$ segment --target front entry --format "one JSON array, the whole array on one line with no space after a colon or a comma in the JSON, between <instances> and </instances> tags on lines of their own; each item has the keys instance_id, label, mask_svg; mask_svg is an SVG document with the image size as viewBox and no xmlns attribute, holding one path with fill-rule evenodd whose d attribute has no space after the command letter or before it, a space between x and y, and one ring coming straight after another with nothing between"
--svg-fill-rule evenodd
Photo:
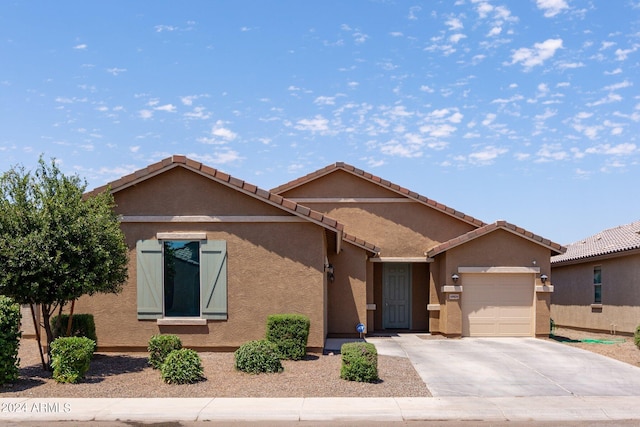
<instances>
[{"instance_id":1,"label":"front entry","mask_svg":"<svg viewBox=\"0 0 640 427\"><path fill-rule=\"evenodd\" d=\"M411 285L411 273L410 264L400 263L384 263L383 268L383 328L388 329L410 329Z\"/></svg>"}]
</instances>

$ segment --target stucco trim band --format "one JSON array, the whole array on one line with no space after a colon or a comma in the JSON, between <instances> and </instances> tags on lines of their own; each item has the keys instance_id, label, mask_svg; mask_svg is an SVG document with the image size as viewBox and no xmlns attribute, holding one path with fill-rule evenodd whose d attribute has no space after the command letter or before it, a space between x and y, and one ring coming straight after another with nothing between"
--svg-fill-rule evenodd
<instances>
[{"instance_id":1,"label":"stucco trim band","mask_svg":"<svg viewBox=\"0 0 640 427\"><path fill-rule=\"evenodd\" d=\"M124 223L219 223L223 222L230 223L281 223L308 222L303 218L292 216L209 216L205 215L179 216L141 216L129 215L120 217L120 221Z\"/></svg>"},{"instance_id":2,"label":"stucco trim band","mask_svg":"<svg viewBox=\"0 0 640 427\"><path fill-rule=\"evenodd\" d=\"M369 258L371 262L384 263L426 263L433 262L433 258L417 257L377 257L373 258Z\"/></svg>"},{"instance_id":3,"label":"stucco trim band","mask_svg":"<svg viewBox=\"0 0 640 427\"><path fill-rule=\"evenodd\" d=\"M554 286L552 285L541 285L543 286L538 285L536 286L535 287L535 291L539 293L549 292L548 293L554 292Z\"/></svg>"},{"instance_id":4,"label":"stucco trim band","mask_svg":"<svg viewBox=\"0 0 640 427\"><path fill-rule=\"evenodd\" d=\"M158 240L206 240L207 236L206 232L160 232L155 234Z\"/></svg>"},{"instance_id":5,"label":"stucco trim band","mask_svg":"<svg viewBox=\"0 0 640 427\"><path fill-rule=\"evenodd\" d=\"M195 318L191 319L187 318L180 319L176 318L166 318L164 319L157 319L157 325L162 326L203 326L207 325L207 319L203 319Z\"/></svg>"},{"instance_id":6,"label":"stucco trim band","mask_svg":"<svg viewBox=\"0 0 640 427\"><path fill-rule=\"evenodd\" d=\"M530 273L535 274L540 273L540 267L522 267L512 266L498 267L494 266L492 267L458 267L458 273L523 273Z\"/></svg>"}]
</instances>

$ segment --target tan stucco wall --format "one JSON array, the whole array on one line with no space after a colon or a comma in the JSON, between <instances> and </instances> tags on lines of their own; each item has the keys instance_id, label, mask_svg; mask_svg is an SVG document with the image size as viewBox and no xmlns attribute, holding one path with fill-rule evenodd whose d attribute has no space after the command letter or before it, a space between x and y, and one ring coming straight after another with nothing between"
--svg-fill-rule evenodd
<instances>
[{"instance_id":1,"label":"tan stucco wall","mask_svg":"<svg viewBox=\"0 0 640 427\"><path fill-rule=\"evenodd\" d=\"M342 198L346 199L369 198L392 198L406 200L410 199L353 175L342 171L337 171L281 194L285 197L306 199L303 204L313 209L324 213L344 224L346 232L377 245L381 249L380 256L391 257L423 257L427 249L472 230L474 227L451 216L416 201L367 203L321 202L309 201L308 198Z\"/></svg>"},{"instance_id":2,"label":"tan stucco wall","mask_svg":"<svg viewBox=\"0 0 640 427\"><path fill-rule=\"evenodd\" d=\"M450 275L458 272L458 267L540 267L540 274L546 274L551 280L550 265L550 250L542 246L504 230L498 230L451 249L444 254L440 254L436 258L440 281L436 286L449 285L454 285ZM457 301L447 299L448 294L442 293L440 301L441 305L439 327L442 333L451 336L460 335L462 331L462 312L461 308L464 295L464 290ZM535 334L542 336L549 335L549 293L536 293L535 299L532 303L535 310ZM539 279L536 274L536 285L541 285ZM464 288L464 282L457 283Z\"/></svg>"},{"instance_id":3,"label":"tan stucco wall","mask_svg":"<svg viewBox=\"0 0 640 427\"><path fill-rule=\"evenodd\" d=\"M145 349L151 335L159 333L177 333L185 346L200 348L225 349L236 348L247 340L264 338L267 315L278 313L300 313L311 317L311 327L308 345L314 348L323 348L326 332L325 297L326 291L324 265L326 254L325 231L322 227L305 221L290 223L123 223L122 227L129 247L129 279L120 295L99 295L81 298L76 305L76 313L94 313L100 348L123 347ZM206 326L158 326L156 320L142 321L137 320L136 241L143 239L154 239L157 232L206 232L208 240L226 240L228 260L228 321L209 321ZM182 168L178 168L116 193L117 212L124 215L287 215L287 213Z\"/></svg>"},{"instance_id":4,"label":"tan stucco wall","mask_svg":"<svg viewBox=\"0 0 640 427\"><path fill-rule=\"evenodd\" d=\"M329 262L334 266L335 280L327 282L328 292L328 334L335 336L357 336L356 325L362 322L366 327L368 322L366 305L367 289L366 277L367 255L364 250L349 244L344 244L340 255L333 254L329 255Z\"/></svg>"},{"instance_id":5,"label":"tan stucco wall","mask_svg":"<svg viewBox=\"0 0 640 427\"><path fill-rule=\"evenodd\" d=\"M553 283L555 291L551 298L551 316L557 325L584 329L633 333L640 322L640 253L611 259L591 260L578 264L553 267ZM602 305L592 307L593 302L593 269L597 266L601 267L602 275Z\"/></svg>"}]
</instances>

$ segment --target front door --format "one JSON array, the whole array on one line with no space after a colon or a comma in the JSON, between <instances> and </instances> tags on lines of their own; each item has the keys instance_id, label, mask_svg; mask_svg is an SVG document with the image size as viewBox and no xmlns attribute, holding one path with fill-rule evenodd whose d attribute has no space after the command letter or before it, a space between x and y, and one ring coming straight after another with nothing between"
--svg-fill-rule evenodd
<instances>
[{"instance_id":1,"label":"front door","mask_svg":"<svg viewBox=\"0 0 640 427\"><path fill-rule=\"evenodd\" d=\"M410 264L400 263L385 263L383 267L383 327L386 329L410 329L410 313L411 291Z\"/></svg>"}]
</instances>

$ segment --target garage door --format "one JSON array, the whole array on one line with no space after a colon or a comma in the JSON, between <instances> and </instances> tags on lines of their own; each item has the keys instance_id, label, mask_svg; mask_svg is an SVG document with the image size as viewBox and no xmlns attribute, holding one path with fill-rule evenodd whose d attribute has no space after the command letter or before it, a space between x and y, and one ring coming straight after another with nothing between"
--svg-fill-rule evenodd
<instances>
[{"instance_id":1,"label":"garage door","mask_svg":"<svg viewBox=\"0 0 640 427\"><path fill-rule=\"evenodd\" d=\"M463 291L462 296L463 336L533 336L534 274L468 274L464 273L462 277Z\"/></svg>"}]
</instances>

